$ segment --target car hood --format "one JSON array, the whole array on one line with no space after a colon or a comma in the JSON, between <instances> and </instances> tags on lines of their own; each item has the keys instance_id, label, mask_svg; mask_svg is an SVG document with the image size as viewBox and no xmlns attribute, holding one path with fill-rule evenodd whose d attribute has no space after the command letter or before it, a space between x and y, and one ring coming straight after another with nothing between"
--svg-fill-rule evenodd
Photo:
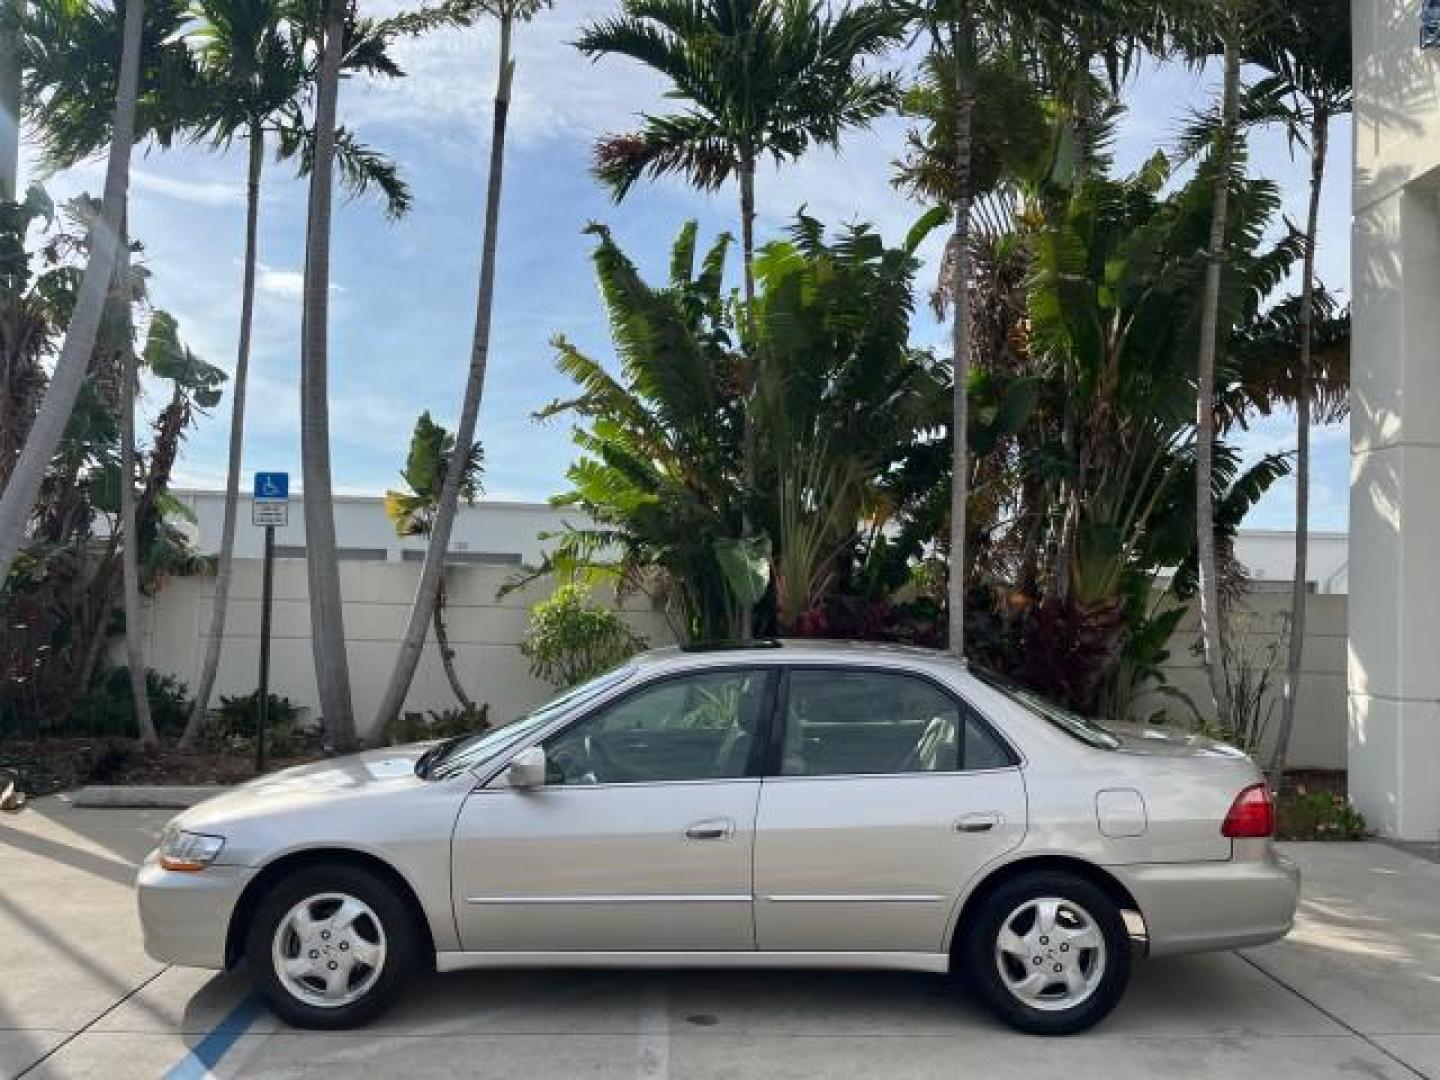
<instances>
[{"instance_id":1,"label":"car hood","mask_svg":"<svg viewBox=\"0 0 1440 1080\"><path fill-rule=\"evenodd\" d=\"M292 767L254 779L206 800L184 812L174 820L175 826L203 831L207 824L286 812L308 806L320 800L329 801L363 798L424 783L414 773L415 762L430 744L422 743L372 750Z\"/></svg>"},{"instance_id":2,"label":"car hood","mask_svg":"<svg viewBox=\"0 0 1440 1080\"><path fill-rule=\"evenodd\" d=\"M1179 757L1213 757L1229 759L1242 759L1247 756L1234 746L1194 733L1140 724L1115 724L1107 723L1104 728L1118 739L1124 752L1150 756Z\"/></svg>"}]
</instances>

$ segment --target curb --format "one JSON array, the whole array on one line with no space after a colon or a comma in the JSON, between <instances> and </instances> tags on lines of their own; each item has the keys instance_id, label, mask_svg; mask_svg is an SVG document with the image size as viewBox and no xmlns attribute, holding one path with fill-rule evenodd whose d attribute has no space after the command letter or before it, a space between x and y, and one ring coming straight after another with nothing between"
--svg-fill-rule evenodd
<instances>
[{"instance_id":1,"label":"curb","mask_svg":"<svg viewBox=\"0 0 1440 1080\"><path fill-rule=\"evenodd\" d=\"M229 789L220 785L173 786L169 785L135 786L109 785L91 785L81 788L72 798L72 805L78 808L187 808Z\"/></svg>"}]
</instances>

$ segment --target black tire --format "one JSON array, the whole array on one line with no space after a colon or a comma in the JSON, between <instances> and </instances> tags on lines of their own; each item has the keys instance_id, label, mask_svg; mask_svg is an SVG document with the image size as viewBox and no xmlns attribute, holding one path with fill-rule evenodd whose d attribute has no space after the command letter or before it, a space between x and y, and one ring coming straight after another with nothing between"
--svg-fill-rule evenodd
<instances>
[{"instance_id":1,"label":"black tire","mask_svg":"<svg viewBox=\"0 0 1440 1080\"><path fill-rule=\"evenodd\" d=\"M422 940L410 906L384 878L363 868L342 864L318 864L304 867L281 879L260 900L247 932L246 953L255 985L273 1012L287 1023L301 1028L337 1030L360 1026L391 1006L421 962ZM383 934L384 958L373 969L360 965L354 976L357 988L368 980L370 984L358 998L343 1004L321 1005L302 1000L286 986L276 968L272 947L282 920L302 901L329 893L352 897L368 907ZM363 932L375 937L369 914L362 918Z\"/></svg>"},{"instance_id":2,"label":"black tire","mask_svg":"<svg viewBox=\"0 0 1440 1080\"><path fill-rule=\"evenodd\" d=\"M1003 1021L1022 1032L1043 1035L1067 1035L1090 1028L1110 1013L1122 996L1130 978L1131 942L1120 909L1105 891L1082 877L1059 871L1040 871L1020 876L997 887L981 903L961 941L957 958L984 1003ZM1089 915L1104 941L1104 965L1097 983L1079 1003L1069 1007L1039 1008L1023 1000L1009 989L996 956L997 941L1007 919L1028 902L1051 897L1077 906ZM1049 965L1050 956L1037 963L1037 969Z\"/></svg>"}]
</instances>

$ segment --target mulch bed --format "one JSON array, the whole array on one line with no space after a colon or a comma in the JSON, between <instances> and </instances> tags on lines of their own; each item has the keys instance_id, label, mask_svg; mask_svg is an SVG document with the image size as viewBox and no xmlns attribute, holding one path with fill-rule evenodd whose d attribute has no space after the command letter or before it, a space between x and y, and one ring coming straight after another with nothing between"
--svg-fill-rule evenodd
<instances>
[{"instance_id":1,"label":"mulch bed","mask_svg":"<svg viewBox=\"0 0 1440 1080\"><path fill-rule=\"evenodd\" d=\"M166 745L147 751L136 740L107 737L53 737L36 740L0 740L0 771L15 775L21 790L33 797L93 784L148 785L236 784L255 776L254 748L241 740L231 745L209 746L185 753ZM318 759L322 756L318 744L293 746L283 757L267 756L266 772Z\"/></svg>"}]
</instances>

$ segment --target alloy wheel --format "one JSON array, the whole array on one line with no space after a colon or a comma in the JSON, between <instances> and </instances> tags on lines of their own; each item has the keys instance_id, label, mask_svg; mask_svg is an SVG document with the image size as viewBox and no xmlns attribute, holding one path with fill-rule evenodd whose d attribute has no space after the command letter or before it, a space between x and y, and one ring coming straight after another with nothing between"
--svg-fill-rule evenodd
<instances>
[{"instance_id":1,"label":"alloy wheel","mask_svg":"<svg viewBox=\"0 0 1440 1080\"><path fill-rule=\"evenodd\" d=\"M1094 918L1078 902L1058 897L1042 897L1027 900L1014 909L1003 921L995 942L994 959L1004 987L1021 1003L1037 1010L1054 1012L1074 1008L1091 998L1104 976L1107 956L1104 936Z\"/></svg>"},{"instance_id":2,"label":"alloy wheel","mask_svg":"<svg viewBox=\"0 0 1440 1080\"><path fill-rule=\"evenodd\" d=\"M277 924L272 944L272 958L277 979L290 995L307 1004L324 1008L336 1008L353 1003L367 994L382 974L387 953L386 935L381 921L368 904L346 893L330 892L309 896L293 906Z\"/></svg>"}]
</instances>

